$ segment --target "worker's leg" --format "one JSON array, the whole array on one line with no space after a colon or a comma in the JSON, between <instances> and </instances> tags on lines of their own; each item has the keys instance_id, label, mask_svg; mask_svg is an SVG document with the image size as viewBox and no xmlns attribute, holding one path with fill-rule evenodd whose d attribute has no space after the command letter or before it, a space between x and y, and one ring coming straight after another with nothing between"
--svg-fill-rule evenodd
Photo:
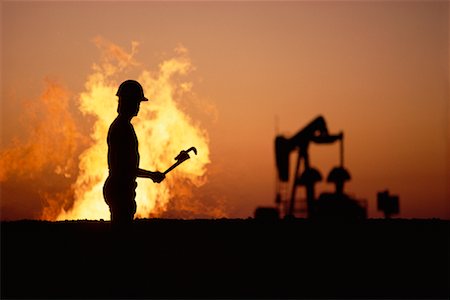
<instances>
[{"instance_id":1,"label":"worker's leg","mask_svg":"<svg viewBox=\"0 0 450 300\"><path fill-rule=\"evenodd\" d=\"M103 189L105 201L108 205L110 210L111 222L113 228L122 227L127 227L132 223L136 209L136 205L135 198L136 194L135 189L137 185L136 182L127 183L113 182L113 180L106 179L104 190Z\"/></svg>"},{"instance_id":2,"label":"worker's leg","mask_svg":"<svg viewBox=\"0 0 450 300\"><path fill-rule=\"evenodd\" d=\"M130 205L125 205L121 204L123 205L110 205L111 221L112 229L115 230L120 230L129 228L131 225L133 221L134 215L134 211L133 213Z\"/></svg>"},{"instance_id":3,"label":"worker's leg","mask_svg":"<svg viewBox=\"0 0 450 300\"><path fill-rule=\"evenodd\" d=\"M136 184L132 185L124 185L122 190L118 191L119 195L116 207L113 211L114 216L112 216L117 224L127 227L132 224L136 210L136 206L135 197L136 195L135 190Z\"/></svg>"}]
</instances>

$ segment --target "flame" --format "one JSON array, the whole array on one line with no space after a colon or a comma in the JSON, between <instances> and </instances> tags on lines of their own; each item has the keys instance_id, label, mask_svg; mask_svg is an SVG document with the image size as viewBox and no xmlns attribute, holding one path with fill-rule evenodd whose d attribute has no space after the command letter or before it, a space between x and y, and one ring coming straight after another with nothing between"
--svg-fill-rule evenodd
<instances>
[{"instance_id":1,"label":"flame","mask_svg":"<svg viewBox=\"0 0 450 300\"><path fill-rule=\"evenodd\" d=\"M179 152L195 146L199 155L192 154L190 159L169 173L161 184L155 184L151 180L138 178L136 218L155 217L193 218L198 217L225 217L223 198L209 197L198 192L207 181L207 168L210 163L209 139L206 130L188 116L180 107L187 107L194 97L192 91L193 83L186 78L194 69L187 49L181 46L176 48L174 57L160 62L156 73L145 69L135 58L139 43L131 41L131 50L128 51L98 36L94 41L101 54L99 62L92 65L92 71L87 77L84 91L75 97L61 85L46 79L46 89L39 99L30 102L25 119L29 126L27 139L23 142L17 141L8 148L0 151L0 182L3 186L10 185L16 190L19 185L25 200L30 196L42 206L40 212L33 212L33 216L48 220L83 219L109 219L109 209L103 198L103 186L108 174L106 137L110 125L117 115L117 99L115 95L120 82L130 78L136 79L142 84L146 96L150 101L141 104L139 115L132 120L139 142L140 168L163 171L174 163ZM11 194L1 201L14 208L15 213L20 210L16 195ZM210 105L204 107L213 112Z\"/></svg>"},{"instance_id":2,"label":"flame","mask_svg":"<svg viewBox=\"0 0 450 300\"><path fill-rule=\"evenodd\" d=\"M23 106L23 114L18 117L19 122L12 128L18 131L25 130L25 135L20 139L16 137L10 146L0 151L0 173L2 216L8 219L21 218L40 218L42 212L35 209L47 198L53 203L46 210L46 215L56 217L61 207L71 207L73 200L71 185L78 172L77 167L78 162L77 158L83 147L88 146L88 139L83 135L82 130L77 123L72 100L73 96L64 86L54 80L44 79L45 89L38 99L28 99ZM4 214L5 209L10 215Z\"/></svg>"},{"instance_id":3,"label":"flame","mask_svg":"<svg viewBox=\"0 0 450 300\"><path fill-rule=\"evenodd\" d=\"M183 100L183 94L190 92L193 83L176 80L181 76L187 75L193 68L186 49L179 46L176 50L176 57L166 60L159 65L159 71L154 74L147 70L142 70L137 79L142 85L149 102L142 103L138 117L132 120L139 142L139 150L141 158L140 168L163 171L175 162L174 157L182 150L195 146L198 150L198 156L193 155L192 158L167 175L167 179L160 184L155 184L149 179L138 179L136 202L137 206L136 217L145 217L160 216L168 210L193 212L197 210L208 209L192 199L191 187L200 187L206 183L207 166L210 162L209 143L207 132L194 123L179 107L178 102ZM73 186L75 201L73 207L68 210L62 209L57 218L58 220L71 219L109 219L109 210L103 199L102 188L108 174L106 137L109 126L117 115L117 99L115 95L117 88L124 78L123 73L139 66L134 57L138 45L137 41L132 43L132 49L129 54L121 48L98 37L95 41L103 54L101 63L93 65L93 73L89 75L85 85L86 91L80 95L80 109L84 114L96 117L91 136L93 144L80 155L78 178ZM210 212L215 216L223 216L221 209Z\"/></svg>"},{"instance_id":4,"label":"flame","mask_svg":"<svg viewBox=\"0 0 450 300\"><path fill-rule=\"evenodd\" d=\"M70 99L69 93L61 84L46 78L45 83L46 87L39 99L35 102L27 102L25 108L25 114L23 118L26 122L25 127L28 134L26 141L20 141L16 139L11 147L0 152L0 182L3 182L12 177L18 177L28 179L35 179L46 169L52 169L54 173L68 178L75 175L76 165L76 157L78 146L86 144L86 139L84 139L79 131L75 120L69 109Z\"/></svg>"}]
</instances>

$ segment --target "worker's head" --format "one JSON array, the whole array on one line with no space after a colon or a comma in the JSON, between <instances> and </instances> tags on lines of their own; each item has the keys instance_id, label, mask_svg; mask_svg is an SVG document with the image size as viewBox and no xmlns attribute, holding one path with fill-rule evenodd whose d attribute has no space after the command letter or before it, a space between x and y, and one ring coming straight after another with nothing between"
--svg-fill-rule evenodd
<instances>
[{"instance_id":1,"label":"worker's head","mask_svg":"<svg viewBox=\"0 0 450 300\"><path fill-rule=\"evenodd\" d=\"M116 94L119 98L118 109L118 113L129 116L136 116L139 111L140 102L149 100L144 96L143 89L139 82L132 80L127 80L121 83Z\"/></svg>"}]
</instances>

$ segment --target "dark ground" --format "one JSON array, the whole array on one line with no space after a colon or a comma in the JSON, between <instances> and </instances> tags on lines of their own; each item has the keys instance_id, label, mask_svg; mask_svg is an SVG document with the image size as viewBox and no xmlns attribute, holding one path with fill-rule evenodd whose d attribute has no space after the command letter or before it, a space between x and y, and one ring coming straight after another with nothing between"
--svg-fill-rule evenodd
<instances>
[{"instance_id":1,"label":"dark ground","mask_svg":"<svg viewBox=\"0 0 450 300\"><path fill-rule=\"evenodd\" d=\"M303 220L281 220L277 222L263 222L255 220L137 220L130 232L123 236L111 235L108 222L79 221L75 222L22 221L1 223L1 298L241 298L347 298L370 299L402 298L413 299L449 298L449 237L450 221L430 220L372 220L353 222L323 222Z\"/></svg>"}]
</instances>

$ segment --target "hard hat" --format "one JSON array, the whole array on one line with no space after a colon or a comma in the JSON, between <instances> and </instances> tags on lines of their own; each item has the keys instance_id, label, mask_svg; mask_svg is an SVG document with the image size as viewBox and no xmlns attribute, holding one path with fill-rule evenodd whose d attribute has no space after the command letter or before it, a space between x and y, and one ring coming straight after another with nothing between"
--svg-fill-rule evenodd
<instances>
[{"instance_id":1,"label":"hard hat","mask_svg":"<svg viewBox=\"0 0 450 300\"><path fill-rule=\"evenodd\" d=\"M140 83L134 80L127 80L123 82L120 85L116 94L118 96L129 99L139 101L148 101L148 99L144 96L143 89Z\"/></svg>"}]
</instances>

